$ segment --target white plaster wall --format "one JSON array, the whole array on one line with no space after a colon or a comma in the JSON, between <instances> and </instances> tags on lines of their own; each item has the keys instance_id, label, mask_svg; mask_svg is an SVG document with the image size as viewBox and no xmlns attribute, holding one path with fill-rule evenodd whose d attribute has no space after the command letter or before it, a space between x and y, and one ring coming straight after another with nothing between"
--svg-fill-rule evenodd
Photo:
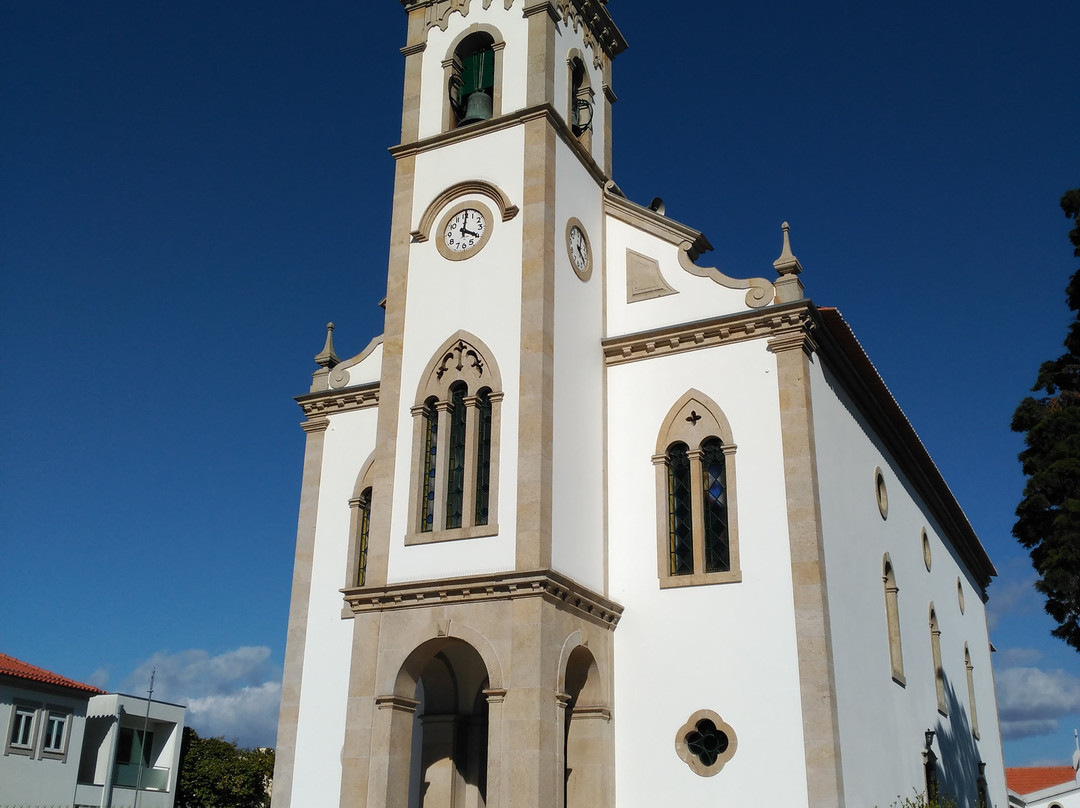
<instances>
[{"instance_id":1,"label":"white plaster wall","mask_svg":"<svg viewBox=\"0 0 1080 808\"><path fill-rule=\"evenodd\" d=\"M556 173L557 191L555 237L555 300L553 486L552 526L554 567L597 592L605 592L604 556L605 552L604 522L603 361L599 347L603 334L602 324L603 234L602 191L582 168L581 164L566 145L559 141ZM572 268L566 247L566 224L571 216L580 220L588 236L594 257L591 278L584 283Z\"/></svg>"},{"instance_id":2,"label":"white plaster wall","mask_svg":"<svg viewBox=\"0 0 1080 808\"><path fill-rule=\"evenodd\" d=\"M615 714L617 803L622 808L654 808L658 805L758 805L766 793L768 805L807 805L805 765L775 360L762 339L611 367L608 371L608 452L611 597L626 608L615 634L616 676ZM658 585L655 469L651 462L659 431L672 405L690 388L697 388L715 400L729 420L738 449L735 456L740 563L743 579L740 583L660 590ZM713 778L698 777L676 756L675 734L694 711L712 708L734 728L739 746L734 758Z\"/></svg>"},{"instance_id":3,"label":"white plaster wall","mask_svg":"<svg viewBox=\"0 0 1080 808\"><path fill-rule=\"evenodd\" d=\"M352 359L359 359L356 364L347 368L349 375L348 387L380 381L383 352L382 335L373 340L364 350Z\"/></svg>"},{"instance_id":4,"label":"white plaster wall","mask_svg":"<svg viewBox=\"0 0 1080 808\"><path fill-rule=\"evenodd\" d=\"M51 705L70 710L68 747L66 760L31 758L24 755L4 755L0 746L0 805L58 805L71 804L75 792L80 756L85 728L86 698L72 698L29 688L0 685L0 729L4 734L0 739L1 744L6 744L12 730L13 698L40 706ZM43 729L44 714L40 712L34 726L36 748L40 748Z\"/></svg>"},{"instance_id":5,"label":"white plaster wall","mask_svg":"<svg viewBox=\"0 0 1080 808\"><path fill-rule=\"evenodd\" d=\"M678 247L648 233L639 230L609 215L607 221L607 274L606 291L608 336L632 333L682 323L687 323L746 311L746 289L729 289L708 278L691 275L679 266ZM627 304L626 257L627 248L658 261L664 281L679 293ZM707 252L697 263L703 266L712 266Z\"/></svg>"},{"instance_id":6,"label":"white plaster wall","mask_svg":"<svg viewBox=\"0 0 1080 808\"><path fill-rule=\"evenodd\" d=\"M502 113L508 113L523 108L526 100L528 21L521 13L520 7L507 10L498 1L485 10L480 3L472 3L467 18L458 13L450 14L446 32L437 27L430 28L423 57L423 73L421 82L420 137L424 138L439 134L442 130L443 110L447 95L443 62L452 55L452 46L457 37L473 25L484 23L494 26L502 33L506 46L502 54L503 66L502 75L494 77L498 85L501 81Z\"/></svg>"},{"instance_id":7,"label":"white plaster wall","mask_svg":"<svg viewBox=\"0 0 1080 808\"><path fill-rule=\"evenodd\" d=\"M410 257L402 367L402 377L389 569L389 582L456 576L513 569L515 560L516 479L520 359L522 213L505 223L489 197L469 195L459 199L478 199L492 211L491 238L481 251L465 261L448 261L436 250L437 232L426 242L413 245ZM497 536L405 547L404 538L408 529L413 445L413 417L411 413L425 368L440 347L460 329L475 335L487 345L500 372L504 397L501 408L500 475L498 498L499 532ZM416 224L431 201L446 188L465 179L485 179L499 186L517 206L523 201L523 127L518 127L456 144L417 157L414 217Z\"/></svg>"},{"instance_id":8,"label":"white plaster wall","mask_svg":"<svg viewBox=\"0 0 1080 808\"><path fill-rule=\"evenodd\" d=\"M371 408L332 415L325 436L313 558L294 770L293 793L304 795L304 805L336 805L340 795L341 753L344 737L353 623L340 617L344 603L339 589L346 586L351 514L349 504L358 475L375 446L377 409Z\"/></svg>"},{"instance_id":9,"label":"white plaster wall","mask_svg":"<svg viewBox=\"0 0 1080 808\"><path fill-rule=\"evenodd\" d=\"M924 786L921 751L925 729L938 732L933 748L941 766L953 776L941 780L942 789L954 786L961 798L974 799L978 760L984 760L992 805L1006 805L1003 766L984 607L974 582L896 462L871 435L868 425L828 371L815 361L812 384L818 474L837 687L845 789L848 805L885 805ZM882 578L883 554L890 554L896 577L906 687L892 681ZM941 655L950 694L948 718L938 713L929 626L929 607L933 601L941 632ZM963 643L967 642L972 659L980 740L972 738ZM876 501L874 475L876 467L882 468L888 492L888 519L882 519ZM931 572L924 565L921 536L924 528L931 542ZM957 594L958 577L964 592L965 611L962 615ZM969 778L957 784L955 773L962 768ZM882 759L893 764L882 768Z\"/></svg>"}]
</instances>

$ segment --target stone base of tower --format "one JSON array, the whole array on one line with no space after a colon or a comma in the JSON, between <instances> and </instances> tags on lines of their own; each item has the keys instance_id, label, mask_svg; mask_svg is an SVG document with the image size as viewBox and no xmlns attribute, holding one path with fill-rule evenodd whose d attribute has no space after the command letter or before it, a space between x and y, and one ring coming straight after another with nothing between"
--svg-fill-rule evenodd
<instances>
[{"instance_id":1,"label":"stone base of tower","mask_svg":"<svg viewBox=\"0 0 1080 808\"><path fill-rule=\"evenodd\" d=\"M395 808L603 808L614 805L614 758L612 716L613 633L622 608L556 572L513 573L345 590L346 616L355 621L342 777L341 805Z\"/></svg>"}]
</instances>

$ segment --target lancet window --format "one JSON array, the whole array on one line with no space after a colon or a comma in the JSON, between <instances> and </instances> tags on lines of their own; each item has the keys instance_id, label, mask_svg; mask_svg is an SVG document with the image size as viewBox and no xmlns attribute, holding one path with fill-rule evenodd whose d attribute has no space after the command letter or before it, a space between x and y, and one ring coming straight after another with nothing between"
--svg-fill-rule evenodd
<instances>
[{"instance_id":1,"label":"lancet window","mask_svg":"<svg viewBox=\"0 0 1080 808\"><path fill-rule=\"evenodd\" d=\"M417 543L492 535L498 531L495 517L495 491L499 420L499 407L502 397L497 369L488 358L490 352L472 336L460 334L446 343L429 365L418 397L419 403L413 408L415 457L413 496L413 519L407 543Z\"/></svg>"},{"instance_id":2,"label":"lancet window","mask_svg":"<svg viewBox=\"0 0 1080 808\"><path fill-rule=\"evenodd\" d=\"M658 532L658 570L661 587L670 587L740 581L735 498L735 446L727 420L715 402L698 391L690 391L672 408L661 430L653 462L656 468Z\"/></svg>"},{"instance_id":3,"label":"lancet window","mask_svg":"<svg viewBox=\"0 0 1080 808\"><path fill-rule=\"evenodd\" d=\"M373 489L372 459L370 457L362 468L353 489L353 496L348 500L351 512L350 529L350 538L345 587L361 587L366 584L370 529L372 513Z\"/></svg>"}]
</instances>

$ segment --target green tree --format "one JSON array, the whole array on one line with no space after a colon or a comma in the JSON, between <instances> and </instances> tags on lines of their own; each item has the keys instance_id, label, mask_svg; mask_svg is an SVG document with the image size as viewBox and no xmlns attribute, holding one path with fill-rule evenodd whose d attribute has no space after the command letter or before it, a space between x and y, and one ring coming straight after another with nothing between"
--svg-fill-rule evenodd
<instances>
[{"instance_id":1,"label":"green tree","mask_svg":"<svg viewBox=\"0 0 1080 808\"><path fill-rule=\"evenodd\" d=\"M246 749L220 738L201 738L192 728L184 728L179 779L175 804L177 808L267 808L270 803L270 793L274 764L274 751L269 749Z\"/></svg>"},{"instance_id":2,"label":"green tree","mask_svg":"<svg viewBox=\"0 0 1080 808\"><path fill-rule=\"evenodd\" d=\"M1080 269L1072 275L1066 291L1068 305L1077 316L1070 325L1064 344L1066 351L1063 355L1042 365L1032 391L1037 395L1027 397L1020 403L1013 416L1012 430L1025 433L1026 448L1019 456L1027 480L1023 498L1016 509L1017 521L1013 529L1014 537L1030 551L1033 565L1040 577L1035 586L1046 598L1046 610L1059 624L1051 633L1080 651ZM1074 256L1080 257L1080 192L1079 188L1065 192L1060 203L1065 215L1075 223L1069 235L1074 248Z\"/></svg>"}]
</instances>

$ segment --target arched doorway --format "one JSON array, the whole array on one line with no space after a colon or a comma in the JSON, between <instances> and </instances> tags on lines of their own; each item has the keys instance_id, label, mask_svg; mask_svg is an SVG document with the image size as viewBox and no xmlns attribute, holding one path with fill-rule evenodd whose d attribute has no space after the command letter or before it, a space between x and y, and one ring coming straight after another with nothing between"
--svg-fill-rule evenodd
<instances>
[{"instance_id":1,"label":"arched doorway","mask_svg":"<svg viewBox=\"0 0 1080 808\"><path fill-rule=\"evenodd\" d=\"M410 732L409 744L391 743L392 748L409 749L408 782L408 808L483 808L486 804L487 778L488 708L485 691L488 687L488 672L480 655L469 643L453 638L442 638L424 643L411 654L402 669L398 693L415 700L417 704L409 728L399 725L399 731Z\"/></svg>"},{"instance_id":2,"label":"arched doorway","mask_svg":"<svg viewBox=\"0 0 1080 808\"><path fill-rule=\"evenodd\" d=\"M564 799L564 808L590 808L610 804L608 792L607 772L611 749L610 726L610 709L605 703L598 667L592 654L586 646L578 646L569 654L565 676Z\"/></svg>"}]
</instances>

